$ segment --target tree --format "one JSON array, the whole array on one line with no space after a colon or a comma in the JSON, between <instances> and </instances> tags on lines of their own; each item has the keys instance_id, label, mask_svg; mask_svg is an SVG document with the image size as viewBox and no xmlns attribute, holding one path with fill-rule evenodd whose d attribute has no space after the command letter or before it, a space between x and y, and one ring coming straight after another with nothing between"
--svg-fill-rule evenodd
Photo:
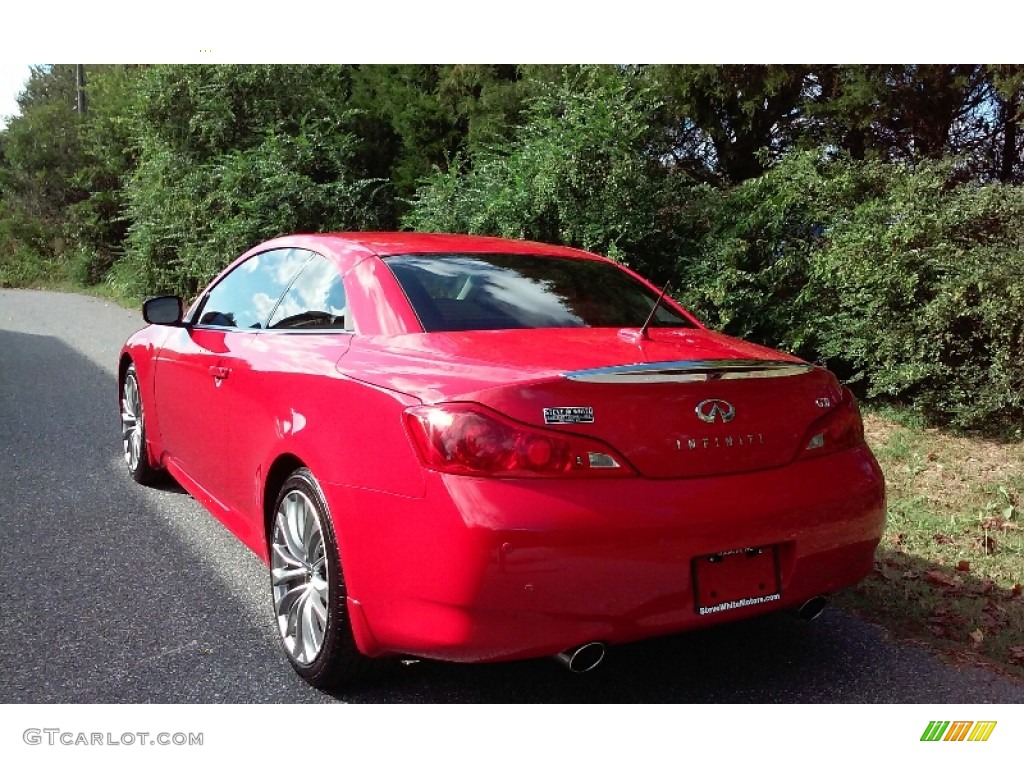
<instances>
[{"instance_id":1,"label":"tree","mask_svg":"<svg viewBox=\"0 0 1024 768\"><path fill-rule=\"evenodd\" d=\"M66 213L68 207L84 198L85 192L76 180L84 162L79 133L80 116L74 112L75 94L74 66L65 65L33 67L25 90L18 98L21 113L10 120L0 135L0 284L23 284L54 275L64 268L69 249Z\"/></svg>"},{"instance_id":2,"label":"tree","mask_svg":"<svg viewBox=\"0 0 1024 768\"><path fill-rule=\"evenodd\" d=\"M992 155L996 178L1003 182L1021 183L1024 179L1024 131L1021 126L1024 121L1024 65L998 65L989 68L993 82L993 97L996 105L994 127L992 134Z\"/></svg>"},{"instance_id":3,"label":"tree","mask_svg":"<svg viewBox=\"0 0 1024 768\"><path fill-rule=\"evenodd\" d=\"M807 112L816 122L810 135L813 140L833 144L848 151L855 160L876 157L890 161L917 162L923 159L938 159L947 154L972 155L984 140L992 96L991 81L985 67L977 65L846 65L816 67L812 77L814 84Z\"/></svg>"},{"instance_id":4,"label":"tree","mask_svg":"<svg viewBox=\"0 0 1024 768\"><path fill-rule=\"evenodd\" d=\"M353 68L351 105L357 111L356 130L363 139L359 157L369 175L387 177L392 181L402 211L402 201L411 196L423 179L437 170L446 171L451 158L458 156L473 158L480 152L508 142L523 120L526 101L544 83L558 78L561 69L555 67L503 65L388 65Z\"/></svg>"},{"instance_id":5,"label":"tree","mask_svg":"<svg viewBox=\"0 0 1024 768\"><path fill-rule=\"evenodd\" d=\"M651 75L659 85L659 94L664 104L660 119L671 140L668 145L677 163L698 178L707 177L709 171L724 183L736 184L764 173L767 159L780 157L794 142L808 83L809 69L803 66L775 65L685 65L656 67Z\"/></svg>"},{"instance_id":6,"label":"tree","mask_svg":"<svg viewBox=\"0 0 1024 768\"><path fill-rule=\"evenodd\" d=\"M128 227L125 183L138 164L138 155L131 132L131 116L136 100L138 84L145 68L133 65L91 65L88 69L87 91L89 108L79 126L83 162L73 181L83 190L83 199L70 207L67 212L68 230L74 242L75 254L72 263L72 278L87 285L101 282L115 261L123 256Z\"/></svg>"},{"instance_id":7,"label":"tree","mask_svg":"<svg viewBox=\"0 0 1024 768\"><path fill-rule=\"evenodd\" d=\"M23 214L33 217L52 227L57 225L66 206L82 198L83 192L73 181L83 162L78 129L80 118L74 111L75 97L74 65L54 65L49 67L33 67L25 91L17 98L21 113L8 122L0 147L3 158L3 176L0 182L7 203Z\"/></svg>"},{"instance_id":8,"label":"tree","mask_svg":"<svg viewBox=\"0 0 1024 768\"><path fill-rule=\"evenodd\" d=\"M686 228L678 210L683 191L658 153L653 150L657 129L655 117L660 104L642 72L611 67L566 68L562 81L550 84L528 102L523 123L506 146L481 147L475 155L424 180L403 223L416 229L480 233L527 238L597 250L619 258L658 279L672 273Z\"/></svg>"},{"instance_id":9,"label":"tree","mask_svg":"<svg viewBox=\"0 0 1024 768\"><path fill-rule=\"evenodd\" d=\"M132 128L140 157L128 187L128 255L115 267L115 282L130 293L164 290L190 294L249 246L268 238L295 231L323 231L379 227L379 211L387 209L385 182L366 178L356 161L361 143L353 128L355 115L349 103L350 70L334 66L299 67L279 65L237 66L173 66L153 66L141 79Z\"/></svg>"}]
</instances>

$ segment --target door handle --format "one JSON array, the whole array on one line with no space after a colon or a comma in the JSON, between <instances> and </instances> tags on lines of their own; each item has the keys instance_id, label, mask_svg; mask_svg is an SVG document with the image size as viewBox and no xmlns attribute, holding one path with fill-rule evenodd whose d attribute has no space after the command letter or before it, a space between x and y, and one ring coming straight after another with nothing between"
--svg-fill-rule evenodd
<instances>
[{"instance_id":1,"label":"door handle","mask_svg":"<svg viewBox=\"0 0 1024 768\"><path fill-rule=\"evenodd\" d=\"M223 366L210 366L210 372L213 377L218 380L218 384L222 380L227 378L231 369Z\"/></svg>"}]
</instances>

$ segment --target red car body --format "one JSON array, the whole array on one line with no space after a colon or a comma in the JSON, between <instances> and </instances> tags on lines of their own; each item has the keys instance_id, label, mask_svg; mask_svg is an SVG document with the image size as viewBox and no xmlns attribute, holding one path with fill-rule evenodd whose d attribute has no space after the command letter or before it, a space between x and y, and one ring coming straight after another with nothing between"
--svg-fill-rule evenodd
<instances>
[{"instance_id":1,"label":"red car body","mask_svg":"<svg viewBox=\"0 0 1024 768\"><path fill-rule=\"evenodd\" d=\"M200 327L194 324L152 325L131 336L122 351L121 374L134 364L146 418L145 451L151 466L164 468L260 557L267 562L269 521L281 480L299 465L307 467L323 489L342 562L352 636L362 655L402 654L467 663L549 655L593 641L616 643L703 627L790 607L854 584L871 571L885 516L883 477L864 439L853 399L830 373L796 358L706 329L666 296L663 303L692 322L687 328L545 328L428 332L386 261L392 255L500 253L599 261L594 254L542 244L455 235L366 233L290 236L262 244L239 258L224 274L268 248L298 248L321 254L343 277L350 326L346 330L303 333ZM593 464L586 471L534 476L448 467L431 453L434 406L459 415L461 408L493 417L490 427L563 443Z\"/></svg>"}]
</instances>

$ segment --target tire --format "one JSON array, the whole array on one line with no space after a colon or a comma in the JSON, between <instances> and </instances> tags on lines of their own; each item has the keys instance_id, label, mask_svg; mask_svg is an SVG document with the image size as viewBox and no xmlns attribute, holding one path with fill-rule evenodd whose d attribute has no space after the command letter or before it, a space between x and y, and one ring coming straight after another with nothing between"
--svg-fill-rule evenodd
<instances>
[{"instance_id":1,"label":"tire","mask_svg":"<svg viewBox=\"0 0 1024 768\"><path fill-rule=\"evenodd\" d=\"M139 382L134 364L130 364L125 374L121 391L121 417L123 456L129 473L138 484L149 486L161 479L162 473L150 464L146 442L145 422Z\"/></svg>"},{"instance_id":2,"label":"tire","mask_svg":"<svg viewBox=\"0 0 1024 768\"><path fill-rule=\"evenodd\" d=\"M336 689L352 683L365 673L371 662L356 646L347 609L347 596L336 537L323 493L311 472L301 467L287 478L278 495L270 527L271 592L275 623L284 652L295 671L312 686L326 690Z\"/></svg>"}]
</instances>

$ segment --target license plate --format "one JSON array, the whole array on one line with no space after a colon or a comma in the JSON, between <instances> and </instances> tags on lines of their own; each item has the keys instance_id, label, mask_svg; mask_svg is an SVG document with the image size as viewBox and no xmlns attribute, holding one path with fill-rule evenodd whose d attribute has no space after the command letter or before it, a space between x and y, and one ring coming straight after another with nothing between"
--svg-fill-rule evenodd
<instances>
[{"instance_id":1,"label":"license plate","mask_svg":"<svg viewBox=\"0 0 1024 768\"><path fill-rule=\"evenodd\" d=\"M781 596L775 546L749 548L701 556L693 560L695 603L698 613L705 615L779 600Z\"/></svg>"}]
</instances>

